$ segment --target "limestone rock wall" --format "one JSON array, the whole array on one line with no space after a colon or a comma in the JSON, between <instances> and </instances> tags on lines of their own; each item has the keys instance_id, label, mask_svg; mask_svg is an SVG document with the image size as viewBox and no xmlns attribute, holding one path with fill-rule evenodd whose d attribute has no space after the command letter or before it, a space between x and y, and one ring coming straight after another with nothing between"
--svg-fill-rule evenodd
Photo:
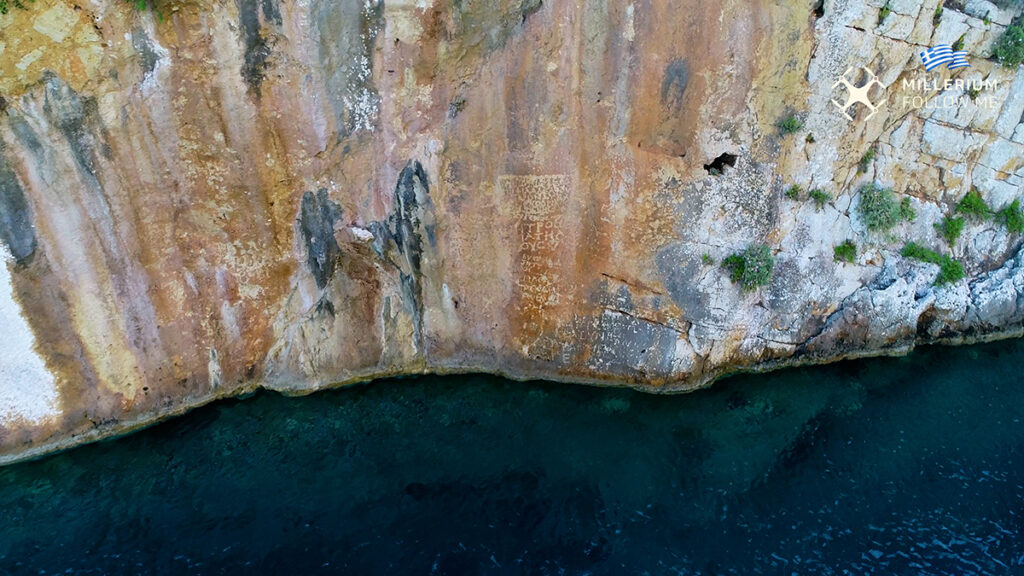
<instances>
[{"instance_id":1,"label":"limestone rock wall","mask_svg":"<svg viewBox=\"0 0 1024 576\"><path fill-rule=\"evenodd\" d=\"M515 377L630 385L658 391L692 390L727 372L905 351L916 343L1018 334L1024 317L1021 239L994 223L971 223L956 246L945 248L933 227L972 186L997 208L1019 197L1024 176L1024 71L1001 68L985 57L1021 7L976 0L949 2L939 14L936 0L851 1L539 0L153 0L148 10L112 0L40 0L0 17L0 233L5 263L0 286L0 460L11 460L118 432L258 385L297 393L377 376L435 371L491 371ZM918 217L886 234L870 233L856 215L860 187L874 181L909 199ZM878 113L849 120L832 104L840 75L863 66L887 86ZM768 244L776 257L772 281L757 291L741 291L717 263L752 242ZM992 88L950 109L906 106L905 97L922 96L903 80L988 79ZM965 263L968 279L934 287L936 267L904 259L898 251L909 239L938 248ZM958 39L971 54L971 68L924 73L917 52ZM783 194L791 184L825 190L832 199L821 207ZM855 263L836 262L832 248L850 238L861 248ZM802 120L796 134L782 134L777 123L792 115ZM956 85L924 96L964 96Z\"/></svg>"}]
</instances>

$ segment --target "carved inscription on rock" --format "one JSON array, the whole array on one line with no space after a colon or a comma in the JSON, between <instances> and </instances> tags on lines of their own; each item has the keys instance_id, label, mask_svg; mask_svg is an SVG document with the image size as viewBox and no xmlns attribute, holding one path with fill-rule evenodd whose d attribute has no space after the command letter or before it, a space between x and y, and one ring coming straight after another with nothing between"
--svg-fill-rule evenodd
<instances>
[{"instance_id":1,"label":"carved inscription on rock","mask_svg":"<svg viewBox=\"0 0 1024 576\"><path fill-rule=\"evenodd\" d=\"M523 343L528 343L552 327L550 316L551 309L560 303L560 285L562 280L560 250L565 235L562 223L570 188L570 178L564 175L524 176L503 176L500 181L504 199L511 205L514 222L515 261L519 269L515 275L514 308L519 321Z\"/></svg>"}]
</instances>

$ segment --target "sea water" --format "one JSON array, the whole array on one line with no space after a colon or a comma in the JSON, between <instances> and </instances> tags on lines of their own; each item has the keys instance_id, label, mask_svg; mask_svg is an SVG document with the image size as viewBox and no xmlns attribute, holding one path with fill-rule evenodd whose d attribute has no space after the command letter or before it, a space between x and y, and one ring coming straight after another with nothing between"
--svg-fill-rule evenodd
<instances>
[{"instance_id":1,"label":"sea water","mask_svg":"<svg viewBox=\"0 0 1024 576\"><path fill-rule=\"evenodd\" d=\"M878 359L728 379L699 394L668 396L540 382L518 383L487 376L454 376L391 380L294 399L268 393L212 405L136 434L0 470L0 574L552 574L787 574L1024 574L1024 340L962 348L927 348L903 359Z\"/></svg>"}]
</instances>

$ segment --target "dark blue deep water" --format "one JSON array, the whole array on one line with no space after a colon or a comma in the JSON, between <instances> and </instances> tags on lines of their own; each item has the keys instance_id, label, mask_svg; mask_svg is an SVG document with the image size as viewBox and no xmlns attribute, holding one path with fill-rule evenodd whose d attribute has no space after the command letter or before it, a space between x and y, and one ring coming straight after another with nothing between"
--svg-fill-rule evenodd
<instances>
[{"instance_id":1,"label":"dark blue deep water","mask_svg":"<svg viewBox=\"0 0 1024 576\"><path fill-rule=\"evenodd\" d=\"M661 397L629 392L543 383L515 383L483 376L393 380L296 399L265 392L248 399L220 403L130 436L0 470L0 574L592 574L951 574L1024 574L1024 341L1012 341L962 349L928 348L907 358L863 361L726 380L700 394Z\"/></svg>"}]
</instances>

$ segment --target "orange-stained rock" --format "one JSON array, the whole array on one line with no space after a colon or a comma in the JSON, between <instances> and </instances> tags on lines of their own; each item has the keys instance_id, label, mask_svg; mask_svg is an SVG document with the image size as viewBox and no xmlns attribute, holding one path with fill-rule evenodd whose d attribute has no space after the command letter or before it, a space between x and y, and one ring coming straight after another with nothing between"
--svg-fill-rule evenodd
<instances>
[{"instance_id":1,"label":"orange-stained rock","mask_svg":"<svg viewBox=\"0 0 1024 576\"><path fill-rule=\"evenodd\" d=\"M726 373L905 351L921 342L952 342L1019 334L1024 317L1021 239L995 224L970 222L956 246L946 246L933 227L973 187L998 209L1020 195L1024 174L1024 73L984 59L1009 20L947 9L936 22L934 0L901 3L880 22L880 3L828 2L819 14L811 2L649 0L586 2L407 0L166 0L141 13L132 1L40 0L0 17L0 235L5 264L0 288L0 425L0 463L124 431L216 399L264 386L296 393L392 374L469 371L670 391L692 390ZM861 188L870 181L893 189L917 214L885 234L869 231L858 214ZM754 291L733 284L721 262L753 243L769 245L775 258L771 281ZM949 110L907 105L923 93L904 81L989 80L990 86ZM972 68L924 73L917 52L963 26ZM831 101L845 99L839 77L862 83L862 66L879 77L879 113L847 120ZM936 268L898 255L908 240L931 246L963 262L969 278L935 287ZM837 262L832 249L849 238L859 246L854 263ZM805 195L822 189L831 199L819 207ZM801 124L791 135L778 126L791 116ZM955 82L938 97L967 94ZM784 193L794 183L804 191L795 200Z\"/></svg>"}]
</instances>

